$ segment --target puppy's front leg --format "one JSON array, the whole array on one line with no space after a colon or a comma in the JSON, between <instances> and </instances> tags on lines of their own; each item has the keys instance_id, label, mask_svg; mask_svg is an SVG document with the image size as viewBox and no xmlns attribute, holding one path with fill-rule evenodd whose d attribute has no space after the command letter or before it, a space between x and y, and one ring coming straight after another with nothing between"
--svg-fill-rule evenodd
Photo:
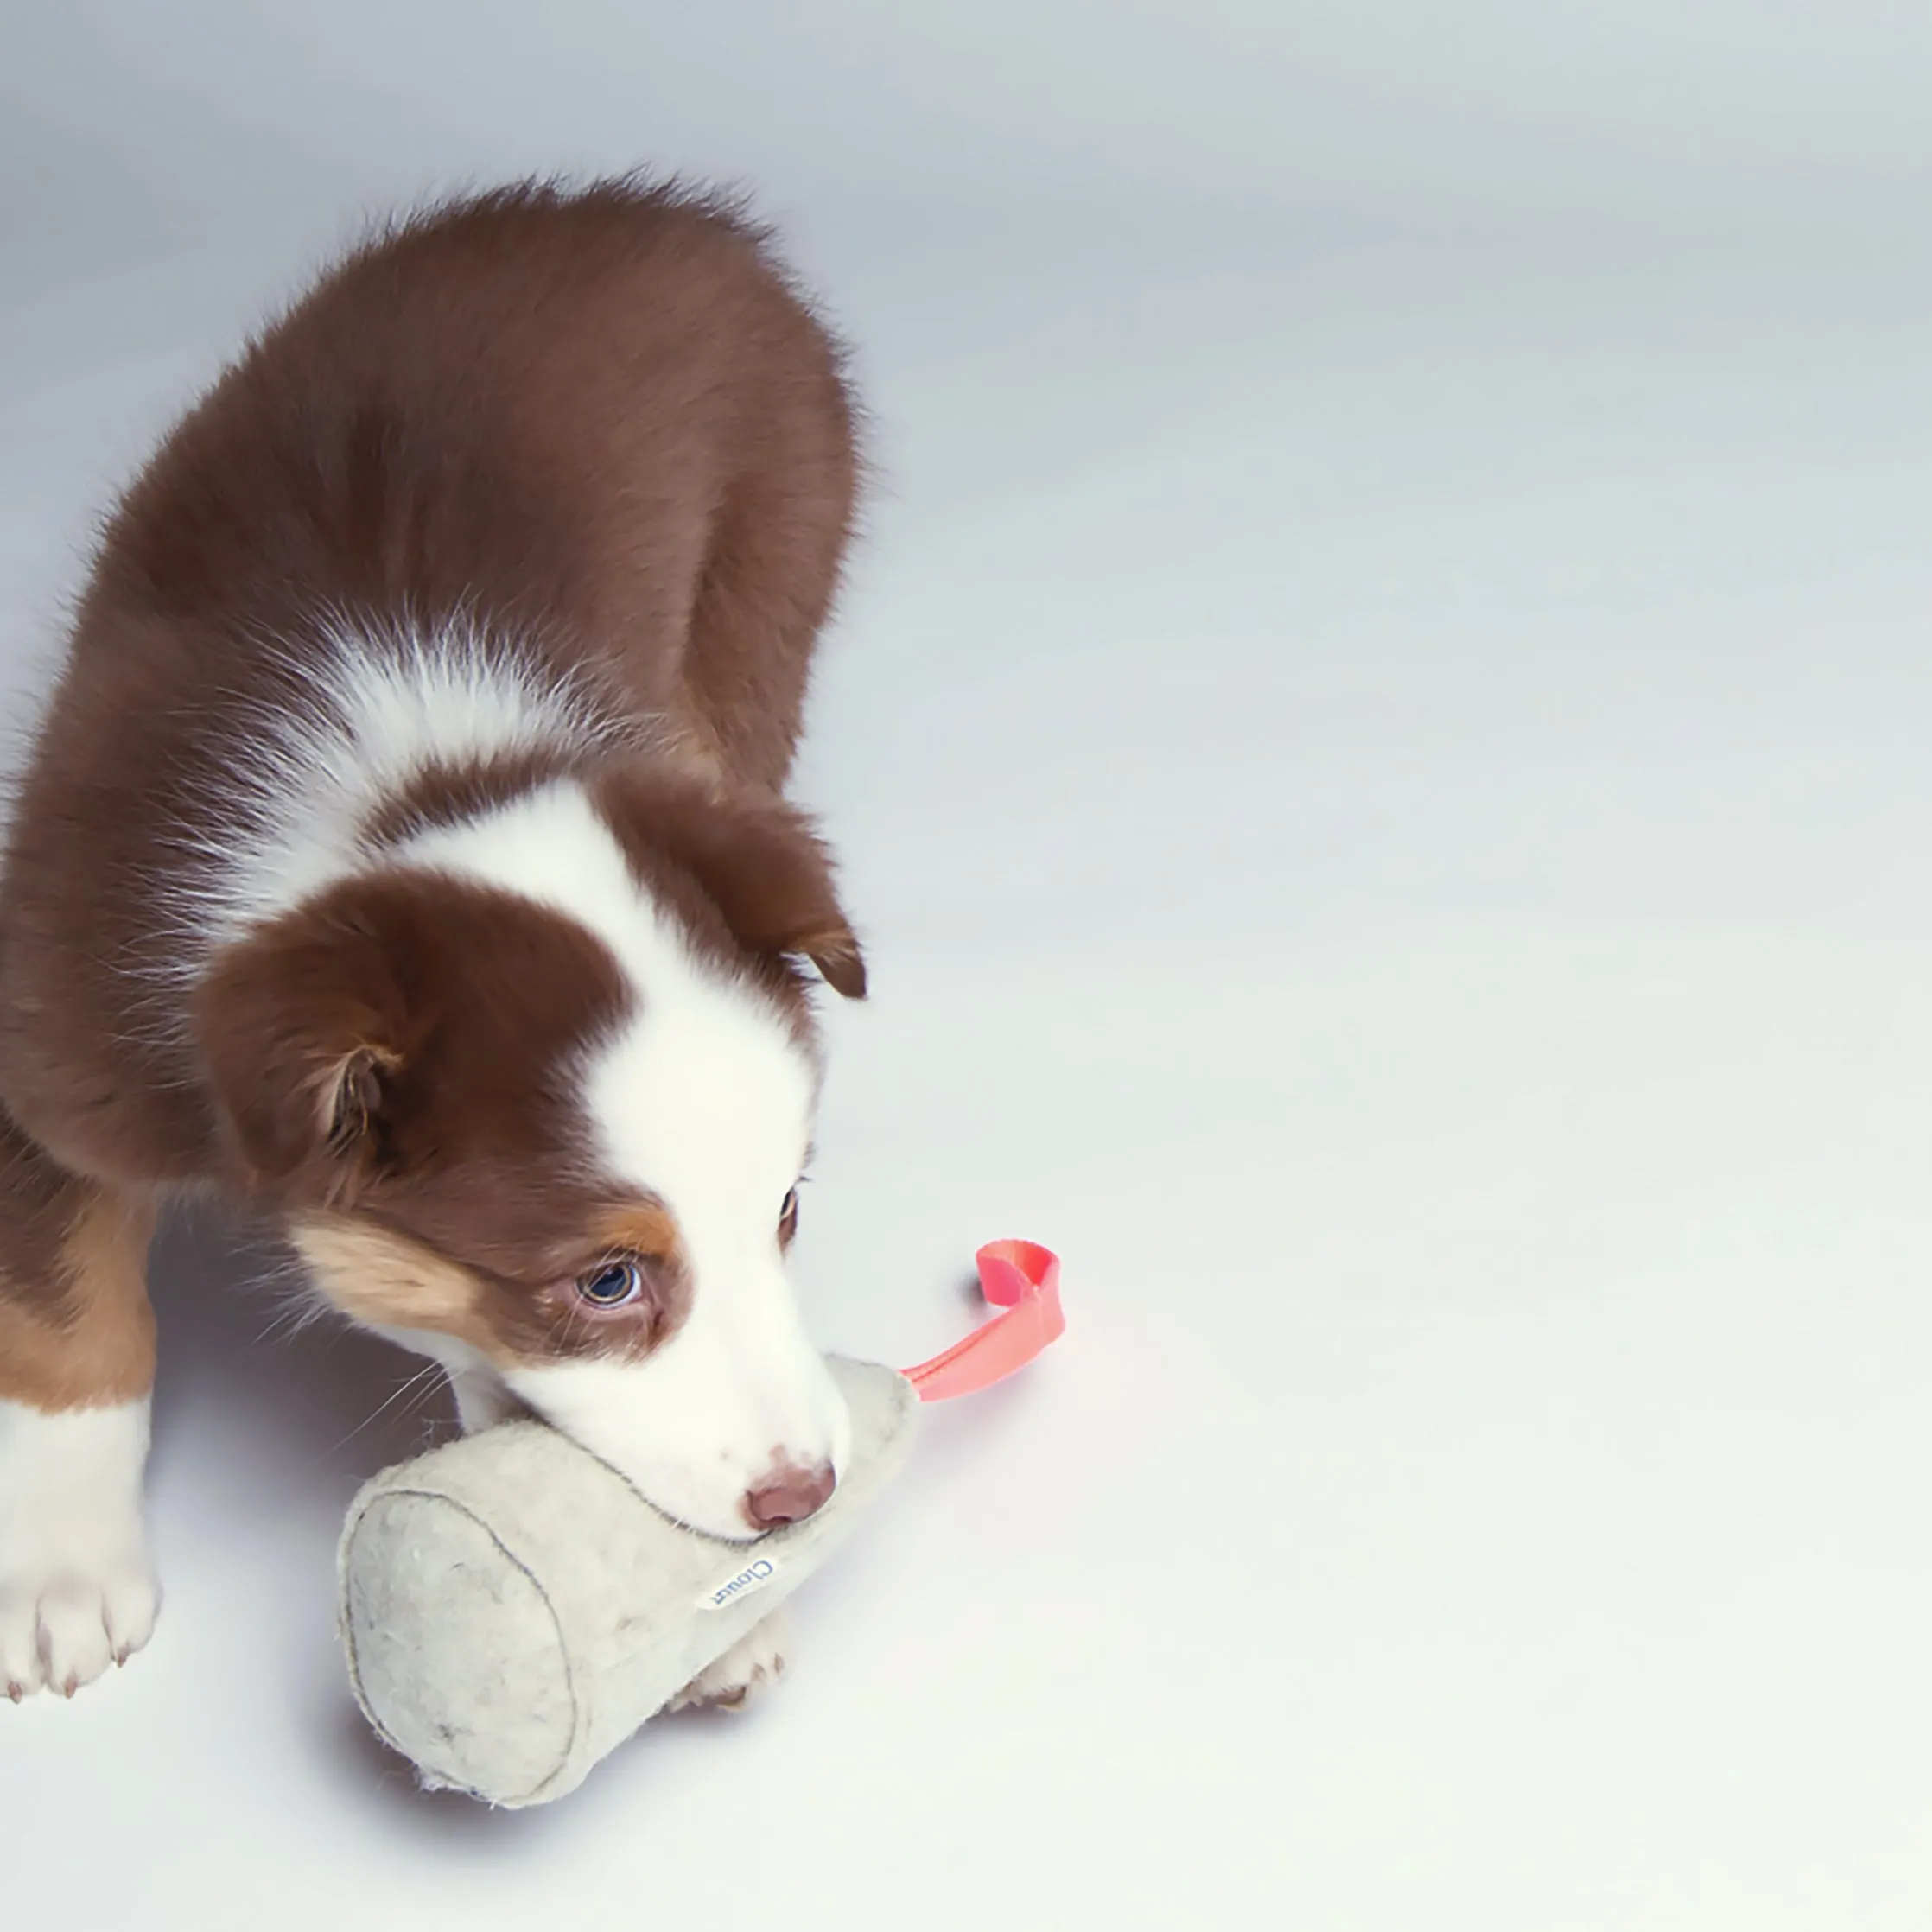
<instances>
[{"instance_id":1,"label":"puppy's front leg","mask_svg":"<svg viewBox=\"0 0 1932 1932\"><path fill-rule=\"evenodd\" d=\"M145 1288L145 1257L154 1223L151 1203L118 1196L67 1173L0 1115L0 1691L16 1701L43 1685L69 1695L147 1643L159 1603L143 1522L142 1497L154 1363L153 1321Z\"/></svg>"}]
</instances>

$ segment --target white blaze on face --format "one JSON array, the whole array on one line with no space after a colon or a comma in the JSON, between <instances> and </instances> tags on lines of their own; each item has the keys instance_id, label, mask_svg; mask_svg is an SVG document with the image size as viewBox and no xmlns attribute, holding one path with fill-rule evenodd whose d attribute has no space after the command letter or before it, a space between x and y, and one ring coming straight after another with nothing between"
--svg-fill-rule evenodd
<instances>
[{"instance_id":1,"label":"white blaze on face","mask_svg":"<svg viewBox=\"0 0 1932 1932\"><path fill-rule=\"evenodd\" d=\"M670 1338L641 1362L578 1361L513 1371L507 1379L522 1398L626 1475L646 1497L678 1519L717 1535L750 1535L743 1498L780 1464L843 1471L850 1429L842 1399L801 1324L778 1236L785 1197L798 1179L809 1135L815 1084L810 1067L782 1022L753 991L710 982L685 963L681 973L661 969L645 983L644 1010L621 1040L599 1058L585 1084L585 1102L611 1171L652 1192L675 1217L693 1292L687 1316Z\"/></svg>"},{"instance_id":2,"label":"white blaze on face","mask_svg":"<svg viewBox=\"0 0 1932 1932\"><path fill-rule=\"evenodd\" d=\"M587 1358L505 1370L503 1379L521 1400L625 1475L646 1498L678 1520L719 1536L752 1536L744 1498L781 1464L844 1471L850 1422L835 1382L804 1330L779 1242L779 1221L808 1146L816 1089L814 1069L781 1015L753 988L730 981L695 959L677 928L638 890L607 829L574 786L559 785L471 826L411 841L410 857L463 871L554 906L584 924L609 946L632 982L637 1010L621 1035L596 1052L583 1073L582 1100L604 1169L659 1200L675 1218L690 1277L690 1310L672 1337L642 1361Z\"/></svg>"}]
</instances>

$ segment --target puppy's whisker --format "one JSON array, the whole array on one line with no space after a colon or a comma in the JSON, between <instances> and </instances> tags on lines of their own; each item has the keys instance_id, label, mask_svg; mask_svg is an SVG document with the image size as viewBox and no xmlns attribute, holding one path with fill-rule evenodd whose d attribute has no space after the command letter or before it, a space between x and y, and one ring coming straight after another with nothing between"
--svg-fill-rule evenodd
<instances>
[{"instance_id":1,"label":"puppy's whisker","mask_svg":"<svg viewBox=\"0 0 1932 1932\"><path fill-rule=\"evenodd\" d=\"M308 1466L312 1468L337 1453L405 1399L418 1395L444 1373L440 1364L430 1363L410 1376L372 1412L337 1441L314 1459Z\"/></svg>"}]
</instances>

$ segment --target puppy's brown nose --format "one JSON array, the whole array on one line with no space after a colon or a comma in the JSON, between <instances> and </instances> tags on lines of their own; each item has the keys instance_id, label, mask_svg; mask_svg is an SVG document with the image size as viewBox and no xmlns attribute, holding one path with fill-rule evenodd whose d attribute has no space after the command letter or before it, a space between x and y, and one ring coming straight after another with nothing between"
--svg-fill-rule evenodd
<instances>
[{"instance_id":1,"label":"puppy's brown nose","mask_svg":"<svg viewBox=\"0 0 1932 1932\"><path fill-rule=\"evenodd\" d=\"M808 1471L789 1464L780 1464L744 1497L744 1512L753 1527L761 1530L804 1520L823 1507L835 1490L836 1479L831 1465L823 1463Z\"/></svg>"}]
</instances>

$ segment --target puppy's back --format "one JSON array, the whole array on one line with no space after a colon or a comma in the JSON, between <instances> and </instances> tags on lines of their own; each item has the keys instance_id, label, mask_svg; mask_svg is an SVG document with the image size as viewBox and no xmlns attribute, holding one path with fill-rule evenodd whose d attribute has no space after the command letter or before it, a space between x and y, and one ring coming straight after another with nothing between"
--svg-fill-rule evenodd
<instances>
[{"instance_id":1,"label":"puppy's back","mask_svg":"<svg viewBox=\"0 0 1932 1932\"><path fill-rule=\"evenodd\" d=\"M806 463L849 514L852 424L833 343L791 290L757 232L725 205L665 190L610 184L579 194L527 185L435 211L380 235L340 266L251 348L176 431L127 498L103 550L103 588L133 587L148 604L280 632L308 618L317 604L431 626L455 613L574 633L579 649L620 632L639 651L677 647L715 515L738 478L770 460Z\"/></svg>"}]
</instances>

